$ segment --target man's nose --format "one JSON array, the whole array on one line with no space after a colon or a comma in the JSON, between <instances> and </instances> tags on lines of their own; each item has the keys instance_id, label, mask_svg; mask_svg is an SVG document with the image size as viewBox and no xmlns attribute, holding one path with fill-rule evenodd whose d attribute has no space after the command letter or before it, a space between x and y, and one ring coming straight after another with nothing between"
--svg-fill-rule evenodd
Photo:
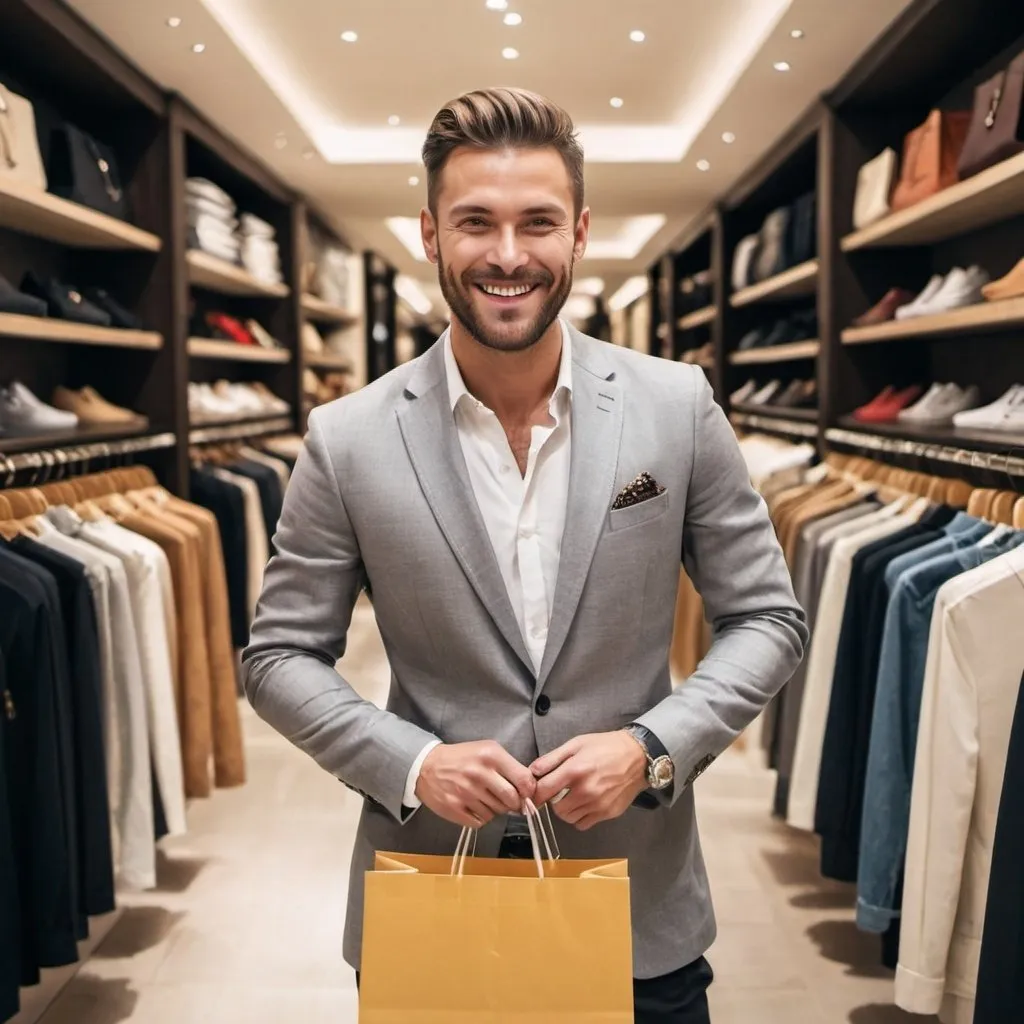
<instances>
[{"instance_id":1,"label":"man's nose","mask_svg":"<svg viewBox=\"0 0 1024 1024\"><path fill-rule=\"evenodd\" d=\"M510 226L501 229L495 244L488 258L491 264L500 268L503 273L510 276L529 262L529 255L524 249L514 226Z\"/></svg>"}]
</instances>

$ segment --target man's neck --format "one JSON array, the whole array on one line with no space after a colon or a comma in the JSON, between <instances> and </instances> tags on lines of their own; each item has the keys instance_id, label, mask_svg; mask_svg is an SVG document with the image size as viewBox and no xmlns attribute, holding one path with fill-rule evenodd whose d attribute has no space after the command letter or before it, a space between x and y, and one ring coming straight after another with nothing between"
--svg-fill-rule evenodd
<instances>
[{"instance_id":1,"label":"man's neck","mask_svg":"<svg viewBox=\"0 0 1024 1024\"><path fill-rule=\"evenodd\" d=\"M474 339L457 319L452 318L450 335L453 353L468 391L492 410L503 423L529 423L540 408L546 407L558 379L563 339L561 322L555 319L538 343L528 349L518 352L504 352L484 346Z\"/></svg>"}]
</instances>

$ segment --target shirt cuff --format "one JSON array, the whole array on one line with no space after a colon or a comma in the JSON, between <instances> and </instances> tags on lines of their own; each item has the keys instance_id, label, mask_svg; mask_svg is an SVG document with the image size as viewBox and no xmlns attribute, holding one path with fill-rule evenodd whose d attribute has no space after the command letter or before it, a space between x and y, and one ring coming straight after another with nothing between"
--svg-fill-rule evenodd
<instances>
[{"instance_id":1,"label":"shirt cuff","mask_svg":"<svg viewBox=\"0 0 1024 1024\"><path fill-rule=\"evenodd\" d=\"M432 740L422 749L411 767L407 780L402 802L403 806L411 811L418 809L422 805L416 794L416 789L423 764L426 758L435 747L441 744L441 740Z\"/></svg>"},{"instance_id":2,"label":"shirt cuff","mask_svg":"<svg viewBox=\"0 0 1024 1024\"><path fill-rule=\"evenodd\" d=\"M897 968L895 978L895 1002L901 1008L911 1013L926 1015L938 1013L942 1005L945 985L945 979L941 977L937 978L927 977L911 970L900 964Z\"/></svg>"}]
</instances>

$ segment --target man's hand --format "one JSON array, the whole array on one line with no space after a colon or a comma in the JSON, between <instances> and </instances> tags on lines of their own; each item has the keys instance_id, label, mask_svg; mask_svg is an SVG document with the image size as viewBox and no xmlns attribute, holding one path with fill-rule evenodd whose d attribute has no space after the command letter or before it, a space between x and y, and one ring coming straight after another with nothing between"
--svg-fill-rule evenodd
<instances>
[{"instance_id":1,"label":"man's hand","mask_svg":"<svg viewBox=\"0 0 1024 1024\"><path fill-rule=\"evenodd\" d=\"M534 775L493 740L436 746L427 756L422 766L415 792L420 801L434 813L445 820L464 827L480 828L498 815L521 812L525 800L533 798L537 784Z\"/></svg>"},{"instance_id":2,"label":"man's hand","mask_svg":"<svg viewBox=\"0 0 1024 1024\"><path fill-rule=\"evenodd\" d=\"M531 764L531 770L538 780L534 801L539 806L550 801L564 790L569 790L564 797L551 805L557 817L584 832L600 822L617 819L630 807L638 795L648 787L646 775L647 758L640 744L625 731L579 736Z\"/></svg>"}]
</instances>

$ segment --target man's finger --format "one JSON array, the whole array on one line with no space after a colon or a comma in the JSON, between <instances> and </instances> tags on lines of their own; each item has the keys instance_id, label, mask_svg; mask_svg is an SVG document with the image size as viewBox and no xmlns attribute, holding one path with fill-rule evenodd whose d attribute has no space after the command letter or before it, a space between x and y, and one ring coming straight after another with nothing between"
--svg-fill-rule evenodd
<instances>
[{"instance_id":1,"label":"man's finger","mask_svg":"<svg viewBox=\"0 0 1024 1024\"><path fill-rule=\"evenodd\" d=\"M520 763L505 750L501 749L496 758L495 767L502 777L514 787L520 798L520 803L524 800L534 798L536 787L536 779L531 771Z\"/></svg>"},{"instance_id":2,"label":"man's finger","mask_svg":"<svg viewBox=\"0 0 1024 1024\"><path fill-rule=\"evenodd\" d=\"M568 801L571 797L571 790L575 778L575 774L571 760L538 780L534 800L537 806L547 803L564 790L568 788L570 792L564 799Z\"/></svg>"},{"instance_id":3,"label":"man's finger","mask_svg":"<svg viewBox=\"0 0 1024 1024\"><path fill-rule=\"evenodd\" d=\"M495 813L519 812L523 803L523 799L513 784L507 780L499 772L494 772L487 783L488 793L500 804L500 810Z\"/></svg>"},{"instance_id":4,"label":"man's finger","mask_svg":"<svg viewBox=\"0 0 1024 1024\"><path fill-rule=\"evenodd\" d=\"M535 777L542 778L556 769L579 750L579 738L567 742L558 748L535 760L530 767L530 770Z\"/></svg>"}]
</instances>

